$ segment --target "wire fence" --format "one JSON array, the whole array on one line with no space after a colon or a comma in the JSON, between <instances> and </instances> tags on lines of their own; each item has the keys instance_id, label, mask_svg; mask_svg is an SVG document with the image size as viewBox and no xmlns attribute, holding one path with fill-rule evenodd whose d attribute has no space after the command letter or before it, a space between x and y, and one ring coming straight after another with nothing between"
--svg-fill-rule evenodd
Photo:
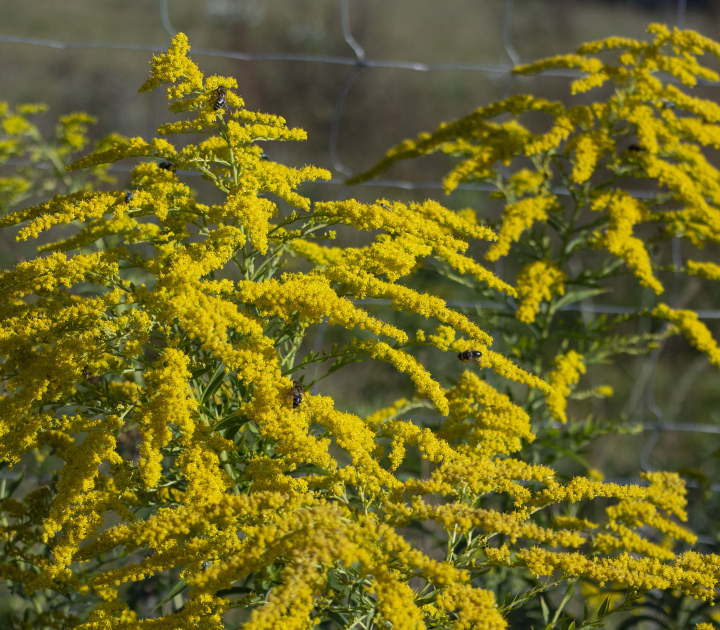
<instances>
[{"instance_id":1,"label":"wire fence","mask_svg":"<svg viewBox=\"0 0 720 630\"><path fill-rule=\"evenodd\" d=\"M348 96L359 77L375 68L388 68L419 72L463 71L481 73L503 78L503 97L510 95L515 77L512 71L521 61L512 41L513 0L505 0L501 23L502 45L509 61L505 64L475 63L434 63L369 58L363 47L354 37L351 29L349 0L339 0L342 34L351 54L344 56L306 54L266 53L254 54L206 48L193 48L193 56L218 57L248 62L277 61L347 66L350 71L335 100L330 125L328 151L335 176L326 184L340 186L339 197L347 195L343 181L354 173L341 161L338 150L342 116ZM698 423L678 423L667 421L655 397L657 366L665 344L653 351L638 368L634 385L625 408L631 417L645 417L644 409L654 417L654 421L641 423L643 430L649 434L639 456L641 469L652 470L651 454L665 432L694 432L720 435L720 425ZM0 43L47 47L60 50L103 49L133 51L164 52L164 46L98 41L79 41L67 42L48 39L0 35ZM442 189L441 181L413 181L384 178L365 183L373 187L411 190ZM598 305L586 300L579 305L565 306L566 310L581 311L584 316L602 313L615 314L637 313L641 310L618 305ZM449 300L448 305L453 307L493 310L508 307L498 302ZM158 0L159 15L163 27L171 38L178 32L173 25L168 0ZM677 0L676 26L685 28L688 0ZM577 77L582 76L578 71L561 69L544 72L541 76ZM496 189L490 184L466 183L459 186L461 190L491 191ZM673 239L673 263L678 269L682 263L679 239ZM700 310L696 312L701 319L720 319L720 310ZM314 350L320 350L327 325L320 325L314 343ZM390 305L388 300L359 300L363 304ZM654 193L635 189L630 193L638 197L650 197ZM669 297L674 306L677 302L677 281ZM570 194L566 188L558 187L553 191L560 196ZM148 125L155 132L155 108ZM714 545L718 542L703 536L701 542ZM701 81L702 85L718 87L720 83ZM712 492L720 492L720 484L711 484ZM616 481L638 483L637 478ZM641 402L645 402L643 412L637 412ZM126 170L122 165L114 165L115 170ZM698 486L691 480L687 486Z\"/></svg>"}]
</instances>

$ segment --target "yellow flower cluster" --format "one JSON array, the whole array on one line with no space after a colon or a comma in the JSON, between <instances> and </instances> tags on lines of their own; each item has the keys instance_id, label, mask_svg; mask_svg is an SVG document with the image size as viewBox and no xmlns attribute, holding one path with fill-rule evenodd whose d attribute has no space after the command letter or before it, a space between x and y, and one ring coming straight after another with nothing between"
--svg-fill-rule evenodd
<instances>
[{"instance_id":1,"label":"yellow flower cluster","mask_svg":"<svg viewBox=\"0 0 720 630\"><path fill-rule=\"evenodd\" d=\"M549 185L556 172L568 187L578 209L589 200L593 209L607 214L605 220L592 223L592 229L583 233L583 226L574 226L579 214L572 218L573 250L583 243L604 249L625 262L641 284L661 294L663 286L653 273L651 261L643 242L633 234L634 225L651 219L666 224L668 234L685 235L698 247L706 241L718 242L720 231L720 176L701 149L720 146L720 135L716 124L720 119L720 109L716 103L687 94L657 76L661 70L691 87L699 78L712 81L716 73L700 64L697 57L705 53L716 54L718 44L692 31L670 30L654 24L648 30L655 38L651 43L615 37L583 45L576 54L554 57L514 69L519 74L539 73L549 69L573 68L587 75L573 82L572 93L583 92L612 81L616 92L605 102L569 107L530 96L518 95L482 108L455 122L441 124L435 132L399 144L371 170L351 179L358 183L379 174L397 161L441 151L463 158L445 179L448 192L461 181L482 180L500 186L497 196L506 200L497 240L485 255L488 260L498 260L537 222L549 222L551 214L563 212ZM669 193L665 199L681 207L664 212L657 201L653 210L615 185L617 177L651 178ZM550 130L543 134L532 134L516 118L539 110L555 118ZM494 165L506 164L532 157L537 170L518 168L504 182ZM610 50L619 53L616 65L589 55ZM601 184L605 193L590 193L590 183ZM502 123L490 121L501 113L514 118ZM617 120L627 121L629 132L618 129ZM626 137L636 136L638 142L627 147ZM557 155L566 156L567 167L558 162Z\"/></svg>"},{"instance_id":2,"label":"yellow flower cluster","mask_svg":"<svg viewBox=\"0 0 720 630\"><path fill-rule=\"evenodd\" d=\"M83 113L75 113L59 117L54 137L45 138L38 125L33 121L34 117L47 111L48 107L43 104L20 104L13 110L7 102L0 101L0 164L13 158L22 162L22 166L17 166L15 175L0 177L0 208L6 215L8 210L22 205L30 197L47 197L48 193L72 193L80 189L91 190L100 182L114 183L114 179L107 175L108 165L98 166L90 172L71 176L64 171L64 167L72 158L73 154L84 149L88 144L88 126L97 123L95 118ZM96 148L102 148L121 138L116 133L96 142Z\"/></svg>"},{"instance_id":3,"label":"yellow flower cluster","mask_svg":"<svg viewBox=\"0 0 720 630\"><path fill-rule=\"evenodd\" d=\"M491 457L499 453L509 454L521 450L521 438L532 442L534 436L530 429L530 418L522 408L513 403L507 395L499 393L486 382L470 371L464 371L457 385L446 393L450 408L448 418L438 435L452 442L461 438L476 446L483 455Z\"/></svg>"},{"instance_id":4,"label":"yellow flower cluster","mask_svg":"<svg viewBox=\"0 0 720 630\"><path fill-rule=\"evenodd\" d=\"M519 306L515 317L520 321L529 324L534 322L543 300L550 300L553 294L558 295L564 295L564 284L567 280L567 275L552 262L548 260L540 260L526 264L516 279L517 286L516 290L519 301Z\"/></svg>"},{"instance_id":5,"label":"yellow flower cluster","mask_svg":"<svg viewBox=\"0 0 720 630\"><path fill-rule=\"evenodd\" d=\"M694 347L707 356L714 365L720 367L720 349L717 344L707 326L698 319L698 315L694 311L673 309L665 304L660 304L651 312L654 317L667 321L674 325L688 340Z\"/></svg>"},{"instance_id":6,"label":"yellow flower cluster","mask_svg":"<svg viewBox=\"0 0 720 630\"><path fill-rule=\"evenodd\" d=\"M662 284L654 277L649 256L642 241L632 235L634 225L648 218L649 214L643 203L624 192L618 192L611 194L603 194L593 200L592 209L598 211L607 209L609 216L609 226L604 233L596 233L593 242L594 247L607 249L611 253L624 260L639 280L642 285L652 288L658 294L663 292Z\"/></svg>"},{"instance_id":7,"label":"yellow flower cluster","mask_svg":"<svg viewBox=\"0 0 720 630\"><path fill-rule=\"evenodd\" d=\"M563 423L567 422L566 410L567 398L572 391L573 386L577 384L581 375L586 372L586 367L583 362L583 356L572 350L565 354L557 356L554 360L556 368L548 375L547 379L553 389L546 397L547 407L553 417Z\"/></svg>"},{"instance_id":8,"label":"yellow flower cluster","mask_svg":"<svg viewBox=\"0 0 720 630\"><path fill-rule=\"evenodd\" d=\"M507 205L504 210L503 217L503 223L499 233L498 242L494 244L486 254L486 259L490 261L496 260L508 253L512 244L518 241L523 232L537 221L545 221L548 217L548 212L553 210L557 203L555 197L551 195L527 198Z\"/></svg>"},{"instance_id":9,"label":"yellow flower cluster","mask_svg":"<svg viewBox=\"0 0 720 630\"><path fill-rule=\"evenodd\" d=\"M720 280L720 265L710 262L701 262L689 260L687 263L687 273L690 275L696 276L711 280Z\"/></svg>"}]
</instances>

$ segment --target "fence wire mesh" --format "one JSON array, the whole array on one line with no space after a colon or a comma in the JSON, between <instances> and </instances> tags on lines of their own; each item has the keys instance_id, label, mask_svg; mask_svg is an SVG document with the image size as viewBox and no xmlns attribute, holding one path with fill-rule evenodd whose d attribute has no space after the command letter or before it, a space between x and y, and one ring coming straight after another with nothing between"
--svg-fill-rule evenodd
<instances>
[{"instance_id":1,"label":"fence wire mesh","mask_svg":"<svg viewBox=\"0 0 720 630\"><path fill-rule=\"evenodd\" d=\"M249 53L208 48L193 48L193 56L218 57L246 62L278 61L341 66L348 66L350 70L335 99L329 128L328 153L334 172L332 180L322 183L341 187L337 197L344 198L348 193L343 181L354 172L340 159L339 140L342 130L341 122L348 95L362 74L381 68L427 73L462 71L482 73L502 78L502 97L509 96L516 76L511 71L522 62L513 44L512 29L515 6L513 0L504 0L502 23L497 25L502 37L502 46L507 56L507 63L435 63L371 58L353 35L351 27L351 8L349 0L339 0L339 20L343 38L351 54L343 56L289 53ZM637 367L634 383L624 409L629 418L637 418L642 429L648 436L639 454L639 466L646 471L653 470L651 456L662 436L668 432L693 432L703 434L720 434L720 426L708 423L666 421L666 416L656 399L657 365L666 344L661 344ZM166 46L100 41L65 41L0 34L0 43L46 47L65 51L106 49L126 51L164 52ZM443 188L442 181L415 181L381 178L364 184L372 187L411 190L434 190ZM567 306L567 310L581 311L583 315L635 313L641 310L619 305L597 305L586 299L582 304ZM179 32L173 24L169 0L158 0L158 13L161 25L171 38ZM486 301L448 300L449 307L491 310L506 308L505 304ZM677 0L676 26L685 29L687 14L687 0ZM491 191L495 188L490 184L466 183L459 186L460 190ZM542 77L578 77L579 73L572 70L545 71ZM327 324L319 326L313 343L314 351L321 350ZM681 267L682 259L679 239L674 239L672 246L674 266ZM700 319L720 319L720 310L697 310ZM155 135L157 107L150 109L149 130ZM677 305L679 284L675 281L670 298L672 306ZM360 303L389 306L391 302L384 300L359 300ZM718 546L715 539L703 535L699 541L705 544ZM635 190L629 192L638 197L653 196L649 191ZM643 483L634 478L613 480L622 483ZM720 482L708 485L711 492L720 492ZM568 189L557 187L554 193L567 196ZM114 170L129 171L129 167L114 165ZM705 86L717 88L720 84L704 81ZM698 372L705 365L700 362L693 369ZM698 483L687 481L688 487L698 487ZM652 421L644 420L649 416L654 417Z\"/></svg>"}]
</instances>

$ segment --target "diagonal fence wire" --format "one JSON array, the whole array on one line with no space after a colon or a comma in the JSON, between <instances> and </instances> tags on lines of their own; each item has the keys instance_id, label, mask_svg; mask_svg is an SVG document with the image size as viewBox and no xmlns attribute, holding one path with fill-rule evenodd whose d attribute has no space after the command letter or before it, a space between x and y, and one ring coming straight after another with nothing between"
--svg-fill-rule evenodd
<instances>
[{"instance_id":1,"label":"diagonal fence wire","mask_svg":"<svg viewBox=\"0 0 720 630\"><path fill-rule=\"evenodd\" d=\"M504 97L510 94L515 77L512 71L521 61L512 41L513 0L505 0L501 28L503 48L511 64L467 63L424 63L412 61L367 58L364 49L352 35L349 0L340 0L340 19L343 37L353 54L349 56L320 55L296 53L266 53L254 54L208 48L192 50L194 55L217 57L249 62L274 61L343 65L352 68L334 102L329 134L329 153L332 167L340 177L335 177L328 183L340 186L339 197L348 194L343 180L353 173L342 163L338 150L342 116L347 98L361 73L374 68L388 68L419 72L465 71L483 73L505 77L502 93ZM626 406L635 416L638 403L643 400L648 411L655 416L655 421L643 426L650 434L640 453L640 465L645 470L652 470L651 454L664 433L670 431L720 434L720 426L698 423L673 423L665 421L664 414L655 397L657 369L664 344L651 353L636 373L636 385L629 398ZM46 47L61 50L104 49L134 51L163 52L166 47L157 45L87 41L66 42L40 38L0 35L0 43ZM441 189L444 185L440 181L423 182L388 179L376 179L364 185L408 190ZM616 305L599 305L586 302L580 305L567 305L564 310L581 311L583 315L604 313L619 314L637 313L640 309ZM453 307L493 310L508 308L506 304L485 301L448 300L448 305ZM165 31L173 38L178 32L172 23L168 0L159 0L160 20ZM580 72L570 69L557 69L543 72L542 76L568 77L573 78L583 76ZM678 0L676 24L680 28L685 28L687 13L687 0ZM457 187L464 190L493 191L494 185L478 183L466 183ZM319 325L313 345L314 352L321 350L327 324ZM720 319L720 310L697 310L700 319ZM678 239L673 240L673 263L677 269L682 263ZM357 300L361 304L390 305L389 300ZM653 197L652 191L629 191L636 197ZM156 107L152 106L149 123L154 133ZM677 283L675 281L671 298L673 303L677 303ZM553 192L560 195L568 195L568 190L558 186ZM700 81L704 86L720 87L720 82ZM112 170L122 171L131 169L116 164ZM720 493L720 484L712 484L710 489ZM622 482L637 483L638 479L629 479Z\"/></svg>"}]
</instances>

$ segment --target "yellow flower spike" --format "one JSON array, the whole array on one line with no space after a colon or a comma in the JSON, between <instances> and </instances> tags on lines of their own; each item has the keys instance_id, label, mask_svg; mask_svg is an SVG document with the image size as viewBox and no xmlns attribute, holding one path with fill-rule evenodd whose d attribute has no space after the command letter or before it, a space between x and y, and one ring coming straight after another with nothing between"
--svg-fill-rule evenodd
<instances>
[{"instance_id":1,"label":"yellow flower spike","mask_svg":"<svg viewBox=\"0 0 720 630\"><path fill-rule=\"evenodd\" d=\"M530 428L530 418L522 408L514 404L507 395L498 392L475 374L468 370L462 374L457 385L445 393L450 406L449 418L438 435L453 443L457 439L464 438L472 444L477 444L481 454L491 457L499 453L508 454L521 450L521 438L530 441L535 440ZM473 421L470 426L466 423L469 418Z\"/></svg>"},{"instance_id":2,"label":"yellow flower spike","mask_svg":"<svg viewBox=\"0 0 720 630\"><path fill-rule=\"evenodd\" d=\"M70 151L77 151L83 149L88 143L87 133L89 125L97 123L97 118L83 113L76 113L60 117L58 128L58 135Z\"/></svg>"},{"instance_id":3,"label":"yellow flower spike","mask_svg":"<svg viewBox=\"0 0 720 630\"><path fill-rule=\"evenodd\" d=\"M543 300L548 301L555 295L564 295L564 285L567 280L567 275L563 272L552 262L548 260L540 260L526 264L516 279L517 286L516 291L519 301L519 306L515 315L517 319L525 323L530 324L534 322Z\"/></svg>"},{"instance_id":4,"label":"yellow flower spike","mask_svg":"<svg viewBox=\"0 0 720 630\"><path fill-rule=\"evenodd\" d=\"M227 490L232 484L231 480L226 476L225 472L220 470L220 460L216 453L209 449L203 444L196 442L178 458L177 464L181 466L186 477L188 486L184 499L185 504L189 506L193 504L219 502ZM233 444L231 442L228 447L232 448Z\"/></svg>"},{"instance_id":5,"label":"yellow flower spike","mask_svg":"<svg viewBox=\"0 0 720 630\"><path fill-rule=\"evenodd\" d=\"M162 469L160 449L168 443L172 437L171 424L175 424L183 433L184 440L191 441L195 426L195 422L191 415L197 404L192 396L187 382L190 376L187 367L189 360L185 354L175 349L166 349L156 362L157 367L146 372L148 402L142 405L142 419L141 428L144 438L140 450L141 457L140 464L144 484L148 487L156 486L160 478Z\"/></svg>"},{"instance_id":6,"label":"yellow flower spike","mask_svg":"<svg viewBox=\"0 0 720 630\"><path fill-rule=\"evenodd\" d=\"M456 611L457 619L461 627L472 628L479 630L506 630L507 622L497 610L495 596L491 591L460 584L454 584L439 595L436 605L441 612Z\"/></svg>"},{"instance_id":7,"label":"yellow flower spike","mask_svg":"<svg viewBox=\"0 0 720 630\"><path fill-rule=\"evenodd\" d=\"M600 153L600 148L592 134L584 134L578 138L576 143L574 143L575 155L573 170L571 176L573 182L580 184L588 180L595 170Z\"/></svg>"},{"instance_id":8,"label":"yellow flower spike","mask_svg":"<svg viewBox=\"0 0 720 630\"><path fill-rule=\"evenodd\" d=\"M570 55L560 55L555 57L544 59L535 63L518 66L513 71L518 74L535 74L551 68L575 68L582 72L593 74L603 71L604 65L600 60L586 57L582 55ZM585 47L593 45L586 44L581 50L585 51Z\"/></svg>"},{"instance_id":9,"label":"yellow flower spike","mask_svg":"<svg viewBox=\"0 0 720 630\"><path fill-rule=\"evenodd\" d=\"M407 287L377 280L365 272L341 267L330 267L323 274L334 281L344 283L353 290L359 299L369 296L390 299L395 310L416 313L428 318L431 316L465 334L477 341L482 345L488 345L492 342L492 338L473 323L465 316L448 308L443 300L434 296L419 293Z\"/></svg>"},{"instance_id":10,"label":"yellow flower spike","mask_svg":"<svg viewBox=\"0 0 720 630\"><path fill-rule=\"evenodd\" d=\"M39 252L52 251L66 251L88 247L103 237L113 235L123 235L126 244L132 244L153 241L161 230L159 226L153 224L141 223L125 214L118 218L108 219L101 219L89 222L82 230L72 237L37 247Z\"/></svg>"},{"instance_id":11,"label":"yellow flower spike","mask_svg":"<svg viewBox=\"0 0 720 630\"><path fill-rule=\"evenodd\" d=\"M35 238L42 232L56 225L66 224L76 220L84 221L88 218L98 218L107 212L117 201L117 195L108 193L90 194L85 191L80 191L68 196L58 196L49 202L14 213L0 219L0 227L8 227L31 219L30 224L18 232L17 240L26 240L30 238Z\"/></svg>"},{"instance_id":12,"label":"yellow flower spike","mask_svg":"<svg viewBox=\"0 0 720 630\"><path fill-rule=\"evenodd\" d=\"M689 260L687 262L687 274L715 281L720 280L720 265L710 262L700 262Z\"/></svg>"},{"instance_id":13,"label":"yellow flower spike","mask_svg":"<svg viewBox=\"0 0 720 630\"><path fill-rule=\"evenodd\" d=\"M393 418L402 413L405 408L410 408L412 404L409 400L403 398L396 401L390 406L383 409L380 409L372 414L365 418L365 422L369 425L376 425L381 424L387 420Z\"/></svg>"},{"instance_id":14,"label":"yellow flower spike","mask_svg":"<svg viewBox=\"0 0 720 630\"><path fill-rule=\"evenodd\" d=\"M21 115L6 117L2 121L2 130L9 136L28 134L35 127Z\"/></svg>"},{"instance_id":15,"label":"yellow flower spike","mask_svg":"<svg viewBox=\"0 0 720 630\"><path fill-rule=\"evenodd\" d=\"M516 95L482 108L461 119L450 123L442 123L433 134L421 134L416 141L407 140L389 151L384 159L370 170L347 180L347 184L356 184L367 180L386 170L395 162L430 154L440 150L452 153L470 152L470 145L457 145L457 138L472 135L492 140L484 155L474 156L458 167L444 182L446 192L450 192L462 181L472 176L474 169L482 170L486 166L489 174L492 166L498 159L505 161L513 155L521 153L531 134L514 120L500 125L486 122L502 113L510 112L516 114L526 111L543 111L557 116L565 110L561 103L555 103L528 95Z\"/></svg>"},{"instance_id":16,"label":"yellow flower spike","mask_svg":"<svg viewBox=\"0 0 720 630\"><path fill-rule=\"evenodd\" d=\"M687 521L687 515L685 508L687 504L686 493L686 485L684 480L676 473L657 471L659 472L648 472L642 473L641 478L646 481L650 482L648 490L648 500L670 514L677 516L681 521Z\"/></svg>"},{"instance_id":17,"label":"yellow flower spike","mask_svg":"<svg viewBox=\"0 0 720 630\"><path fill-rule=\"evenodd\" d=\"M548 394L553 391L551 386L540 378L521 369L510 360L500 354L490 350L485 350L479 363L484 367L491 367L496 373L504 378L538 389L544 393Z\"/></svg>"},{"instance_id":18,"label":"yellow flower spike","mask_svg":"<svg viewBox=\"0 0 720 630\"><path fill-rule=\"evenodd\" d=\"M447 351L451 345L455 341L456 333L452 327L440 325L437 329L436 334L428 336L428 341L441 350Z\"/></svg>"},{"instance_id":19,"label":"yellow flower spike","mask_svg":"<svg viewBox=\"0 0 720 630\"><path fill-rule=\"evenodd\" d=\"M197 66L187 57L187 53L190 49L187 36L183 33L178 33L173 39L168 52L157 56L153 56L151 73L149 79L144 83L139 92L149 91L164 84L180 82L178 86L168 88L168 99L181 97L193 91L198 92L203 90L203 75Z\"/></svg>"},{"instance_id":20,"label":"yellow flower spike","mask_svg":"<svg viewBox=\"0 0 720 630\"><path fill-rule=\"evenodd\" d=\"M280 317L286 322L290 322L294 313L298 313L302 320L310 322L321 322L325 316L331 325L338 324L348 329L356 327L367 330L379 335L389 336L401 342L407 342L406 333L371 316L365 311L354 306L348 299L339 297L324 277L314 274L285 275L282 281L253 282L241 281L237 283L237 295L242 302L254 304L264 316L274 315Z\"/></svg>"},{"instance_id":21,"label":"yellow flower spike","mask_svg":"<svg viewBox=\"0 0 720 630\"><path fill-rule=\"evenodd\" d=\"M177 154L175 148L168 142L162 139L155 139L148 143L139 137L135 137L115 144L109 148L98 150L72 163L66 169L70 171L106 164L132 157L140 157L144 156L173 159Z\"/></svg>"},{"instance_id":22,"label":"yellow flower spike","mask_svg":"<svg viewBox=\"0 0 720 630\"><path fill-rule=\"evenodd\" d=\"M648 219L649 213L645 205L625 192L617 191L613 193L603 193L592 202L591 208L596 211L607 209L610 219L610 226L604 234L596 233L593 242L594 247L607 249L610 253L624 260L643 286L651 288L658 294L663 292L662 284L654 277L649 256L642 241L638 238L632 235L634 225Z\"/></svg>"},{"instance_id":23,"label":"yellow flower spike","mask_svg":"<svg viewBox=\"0 0 720 630\"><path fill-rule=\"evenodd\" d=\"M563 423L568 422L565 410L567 405L567 398L572 391L573 386L577 384L581 375L587 371L583 361L583 356L572 350L564 355L560 355L554 359L555 369L549 373L547 379L553 389L546 397L546 404L552 416Z\"/></svg>"},{"instance_id":24,"label":"yellow flower spike","mask_svg":"<svg viewBox=\"0 0 720 630\"><path fill-rule=\"evenodd\" d=\"M47 112L49 108L46 104L40 103L29 103L25 104L17 105L16 112L24 116L35 115L41 113ZM7 103L3 102L0 105L0 115L4 115L6 113ZM82 116L84 114L78 114Z\"/></svg>"},{"instance_id":25,"label":"yellow flower spike","mask_svg":"<svg viewBox=\"0 0 720 630\"><path fill-rule=\"evenodd\" d=\"M524 231L529 228L537 221L546 221L549 213L557 208L557 200L552 194L523 199L507 205L503 212L503 222L498 235L498 240L490 249L484 257L489 261L494 261L507 254L512 244L518 241Z\"/></svg>"},{"instance_id":26,"label":"yellow flower spike","mask_svg":"<svg viewBox=\"0 0 720 630\"><path fill-rule=\"evenodd\" d=\"M412 380L420 397L425 397L431 400L441 415L448 415L448 405L441 387L415 358L405 352L395 349L383 342L373 340L361 341L356 341L349 346L354 351L372 358L386 362L392 365L400 372L407 373Z\"/></svg>"},{"instance_id":27,"label":"yellow flower spike","mask_svg":"<svg viewBox=\"0 0 720 630\"><path fill-rule=\"evenodd\" d=\"M489 287L507 295L516 297L517 295L515 288L499 279L495 274L478 263L473 259L454 252L450 248L436 247L438 257L460 273L473 275L475 278Z\"/></svg>"},{"instance_id":28,"label":"yellow flower spike","mask_svg":"<svg viewBox=\"0 0 720 630\"><path fill-rule=\"evenodd\" d=\"M694 311L673 309L665 304L659 304L652 312L652 316L666 321L676 326L694 347L707 356L710 361L716 366L720 367L720 348L707 327L698 319L698 315Z\"/></svg>"},{"instance_id":29,"label":"yellow flower spike","mask_svg":"<svg viewBox=\"0 0 720 630\"><path fill-rule=\"evenodd\" d=\"M60 253L52 254L46 257L20 263L11 271L0 271L0 289L7 298L17 298L43 291L50 292L62 286L70 288L77 283L81 282L94 273L108 277L116 277L118 270L118 251L111 250L87 255L79 255L69 258L64 254Z\"/></svg>"}]
</instances>

